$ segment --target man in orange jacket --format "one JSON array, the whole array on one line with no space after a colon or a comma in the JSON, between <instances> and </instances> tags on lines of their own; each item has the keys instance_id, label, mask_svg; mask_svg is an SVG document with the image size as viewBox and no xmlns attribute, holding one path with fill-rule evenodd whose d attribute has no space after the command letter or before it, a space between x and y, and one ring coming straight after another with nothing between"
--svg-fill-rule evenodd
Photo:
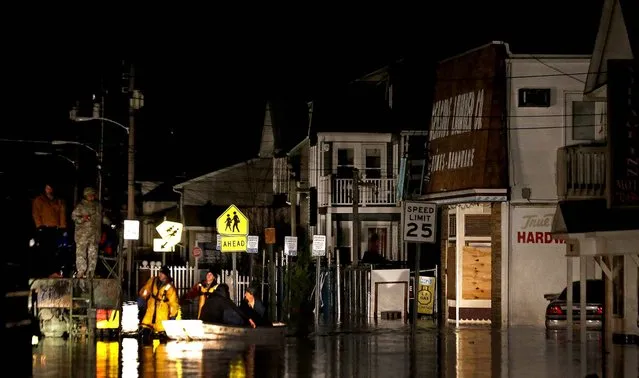
<instances>
[{"instance_id":1,"label":"man in orange jacket","mask_svg":"<svg viewBox=\"0 0 639 378\"><path fill-rule=\"evenodd\" d=\"M36 261L32 261L32 266L40 266L39 272L36 274L40 277L48 277L46 276L58 277L62 264L60 260L57 244L58 237L65 234L67 229L66 216L66 207L63 200L55 197L52 184L46 184L43 193L34 199L32 203L32 215L37 232L36 239L39 254Z\"/></svg>"}]
</instances>

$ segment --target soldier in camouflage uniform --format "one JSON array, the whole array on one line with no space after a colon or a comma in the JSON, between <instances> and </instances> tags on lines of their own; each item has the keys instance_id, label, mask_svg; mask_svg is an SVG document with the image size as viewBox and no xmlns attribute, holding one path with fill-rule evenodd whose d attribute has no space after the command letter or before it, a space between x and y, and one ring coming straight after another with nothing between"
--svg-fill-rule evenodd
<instances>
[{"instance_id":1,"label":"soldier in camouflage uniform","mask_svg":"<svg viewBox=\"0 0 639 378\"><path fill-rule=\"evenodd\" d=\"M94 188L88 187L83 190L84 199L74 208L71 217L75 224L76 262L77 278L84 278L88 275L93 276L97 264L98 244L101 236L102 216L102 209L98 201L96 201L96 192Z\"/></svg>"}]
</instances>

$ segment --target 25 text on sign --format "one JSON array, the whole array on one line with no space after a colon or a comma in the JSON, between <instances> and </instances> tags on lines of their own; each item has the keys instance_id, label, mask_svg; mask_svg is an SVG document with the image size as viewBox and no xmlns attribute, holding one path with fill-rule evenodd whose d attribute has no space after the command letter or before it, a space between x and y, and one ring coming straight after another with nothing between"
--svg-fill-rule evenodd
<instances>
[{"instance_id":1,"label":"25 text on sign","mask_svg":"<svg viewBox=\"0 0 639 378\"><path fill-rule=\"evenodd\" d=\"M419 202L406 202L404 209L404 241L413 242L420 242L435 243L436 212L436 204Z\"/></svg>"}]
</instances>

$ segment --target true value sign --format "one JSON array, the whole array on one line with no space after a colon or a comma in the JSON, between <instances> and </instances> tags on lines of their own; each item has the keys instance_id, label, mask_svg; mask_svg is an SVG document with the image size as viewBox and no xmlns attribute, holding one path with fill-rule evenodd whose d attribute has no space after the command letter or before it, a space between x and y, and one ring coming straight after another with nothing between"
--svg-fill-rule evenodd
<instances>
[{"instance_id":1,"label":"true value sign","mask_svg":"<svg viewBox=\"0 0 639 378\"><path fill-rule=\"evenodd\" d=\"M404 225L403 230L404 241L409 242L436 243L437 211L437 207L435 203L415 202L405 202L403 211Z\"/></svg>"}]
</instances>

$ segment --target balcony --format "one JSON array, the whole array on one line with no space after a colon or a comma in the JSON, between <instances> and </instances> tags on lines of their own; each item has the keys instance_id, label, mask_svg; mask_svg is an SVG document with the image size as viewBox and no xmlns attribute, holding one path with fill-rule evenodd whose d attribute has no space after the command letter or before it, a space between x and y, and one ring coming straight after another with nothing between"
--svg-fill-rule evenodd
<instances>
[{"instance_id":1,"label":"balcony","mask_svg":"<svg viewBox=\"0 0 639 378\"><path fill-rule=\"evenodd\" d=\"M367 178L361 180L362 182L359 187L359 200L360 206L396 206L397 202L396 197L396 180L393 178L385 178L373 179ZM335 178L331 175L320 177L318 185L318 204L321 207L334 206L352 206L353 180L347 179Z\"/></svg>"},{"instance_id":2,"label":"balcony","mask_svg":"<svg viewBox=\"0 0 639 378\"><path fill-rule=\"evenodd\" d=\"M577 145L573 146L569 146L558 149L557 160L557 193L560 199L569 200L603 198L606 194L606 172L607 168L606 153L606 146L596 145Z\"/></svg>"}]
</instances>

